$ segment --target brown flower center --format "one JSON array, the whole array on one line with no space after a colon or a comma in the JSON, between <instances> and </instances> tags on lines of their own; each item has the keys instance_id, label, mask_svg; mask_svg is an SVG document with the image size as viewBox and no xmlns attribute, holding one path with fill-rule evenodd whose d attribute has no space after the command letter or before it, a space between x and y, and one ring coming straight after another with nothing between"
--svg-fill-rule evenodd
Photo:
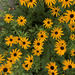
<instances>
[{"instance_id":1,"label":"brown flower center","mask_svg":"<svg viewBox=\"0 0 75 75\"><path fill-rule=\"evenodd\" d=\"M74 16L74 14L71 14L70 17L73 18Z\"/></svg>"},{"instance_id":2,"label":"brown flower center","mask_svg":"<svg viewBox=\"0 0 75 75\"><path fill-rule=\"evenodd\" d=\"M9 40L12 41L12 39Z\"/></svg>"},{"instance_id":3,"label":"brown flower center","mask_svg":"<svg viewBox=\"0 0 75 75\"><path fill-rule=\"evenodd\" d=\"M70 65L67 67L70 69L73 67Z\"/></svg>"},{"instance_id":4,"label":"brown flower center","mask_svg":"<svg viewBox=\"0 0 75 75\"><path fill-rule=\"evenodd\" d=\"M55 34L57 35L58 33L56 30Z\"/></svg>"},{"instance_id":5,"label":"brown flower center","mask_svg":"<svg viewBox=\"0 0 75 75\"><path fill-rule=\"evenodd\" d=\"M14 56L17 56L16 52L15 54L14 52Z\"/></svg>"},{"instance_id":6,"label":"brown flower center","mask_svg":"<svg viewBox=\"0 0 75 75\"><path fill-rule=\"evenodd\" d=\"M6 68L4 68L3 71L6 72L9 70Z\"/></svg>"},{"instance_id":7,"label":"brown flower center","mask_svg":"<svg viewBox=\"0 0 75 75\"><path fill-rule=\"evenodd\" d=\"M53 70L54 68L54 66L49 67Z\"/></svg>"},{"instance_id":8,"label":"brown flower center","mask_svg":"<svg viewBox=\"0 0 75 75\"><path fill-rule=\"evenodd\" d=\"M41 43L37 43L38 47L40 44Z\"/></svg>"},{"instance_id":9,"label":"brown flower center","mask_svg":"<svg viewBox=\"0 0 75 75\"><path fill-rule=\"evenodd\" d=\"M64 47L60 47L61 50L64 50Z\"/></svg>"}]
</instances>

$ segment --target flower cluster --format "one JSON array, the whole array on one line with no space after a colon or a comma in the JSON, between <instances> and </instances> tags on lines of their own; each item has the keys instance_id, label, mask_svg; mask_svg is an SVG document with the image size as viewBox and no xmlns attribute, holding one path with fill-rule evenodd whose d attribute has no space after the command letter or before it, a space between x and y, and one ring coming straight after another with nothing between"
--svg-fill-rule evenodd
<instances>
[{"instance_id":1,"label":"flower cluster","mask_svg":"<svg viewBox=\"0 0 75 75\"><path fill-rule=\"evenodd\" d=\"M1 47L0 49L6 50L7 51L2 51L2 53L0 53L0 75L4 75L11 74L13 70L14 75L15 75L19 74L19 75L27 73L27 75L44 75L42 74L49 75L68 75L68 72L75 68L75 45L75 9L73 8L75 5L75 1L73 0L19 0L18 2L20 3L12 13L8 13L4 15L3 25L2 30L0 35L0 39L2 39L0 43ZM17 12L17 8L20 9L22 10L18 10L23 12L20 14L19 11L17 15L15 12ZM15 73L14 71L20 69L20 74L18 72ZM72 75L74 74L69 74ZM16 69L15 67L16 65ZM13 13L14 12L14 15ZM13 15L15 16L12 16ZM40 74L39 73L40 71Z\"/></svg>"}]
</instances>

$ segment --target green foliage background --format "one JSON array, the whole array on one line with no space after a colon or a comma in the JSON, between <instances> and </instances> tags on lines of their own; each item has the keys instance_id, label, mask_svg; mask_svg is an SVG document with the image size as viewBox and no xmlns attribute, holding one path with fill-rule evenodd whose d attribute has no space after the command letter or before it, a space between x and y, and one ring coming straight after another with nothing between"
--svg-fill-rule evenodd
<instances>
[{"instance_id":1,"label":"green foliage background","mask_svg":"<svg viewBox=\"0 0 75 75\"><path fill-rule=\"evenodd\" d=\"M36 4L38 5L33 8L28 8L24 6L21 6L18 0L15 0L15 10L13 10L9 11L8 8L10 8L8 1L9 0L0 0L0 4L3 8L3 11L1 8L0 12L0 16L1 18L2 17L1 19L0 17L0 52L2 54L6 51L10 52L12 48L17 48L21 49L21 50L23 54L23 59L22 59L14 65L13 64L12 73L11 75L48 75L47 70L45 67L47 63L49 63L51 61L55 61L58 65L59 75L63 75L61 74L65 73L65 75L75 75L75 69L64 71L63 72L61 67L64 65L62 65L62 61L65 59L72 59L75 63L75 57L71 57L70 55L70 51L73 47L75 50L75 41L71 41L69 38L69 37L71 33L71 32L67 24L66 23L62 23L60 24L58 20L57 21L58 17L57 18L52 16L50 11L52 10L50 9L45 5L43 0L42 0ZM37 38L36 34L41 30L46 30L49 34L48 38L43 47L44 47L43 53L40 57L34 56L34 63L32 69L29 71L28 72L23 69L21 63L27 54L32 54L31 52L33 47L32 46L31 44L31 48L30 48L27 50L22 49L22 48L17 45L13 45L13 47L9 47L5 45L5 40L4 40L6 36L12 35L17 36L25 36L29 38L32 42L33 44L34 39ZM56 41L50 37L50 30L55 26L59 26L63 27L64 34L66 34L61 38L64 39L67 43L67 51L65 55L63 56L59 56L55 53L54 48L54 46ZM12 22L9 24L8 24L4 22L3 17L6 13L11 13L14 17L15 15L14 19L17 19L18 16L25 16L27 20L27 24L26 25L22 27L18 26L19 25L15 22L17 21ZM50 18L52 19L54 24L53 23L53 27L51 29L47 29L43 27L43 20L46 18ZM59 6L61 10L60 13L61 16L65 11L66 13L66 10L74 10L75 12L75 5L73 5L69 8L63 9L65 8L62 8L60 3L57 2L55 6ZM5 56L5 58L9 57L9 54Z\"/></svg>"}]
</instances>

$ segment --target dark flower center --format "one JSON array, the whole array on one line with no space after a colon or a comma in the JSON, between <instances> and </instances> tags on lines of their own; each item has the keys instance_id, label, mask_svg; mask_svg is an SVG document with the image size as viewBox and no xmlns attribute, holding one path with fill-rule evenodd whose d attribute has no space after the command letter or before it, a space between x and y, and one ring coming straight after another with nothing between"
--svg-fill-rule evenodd
<instances>
[{"instance_id":1,"label":"dark flower center","mask_svg":"<svg viewBox=\"0 0 75 75\"><path fill-rule=\"evenodd\" d=\"M62 51L63 49L64 51L64 47L60 47Z\"/></svg>"},{"instance_id":2,"label":"dark flower center","mask_svg":"<svg viewBox=\"0 0 75 75\"><path fill-rule=\"evenodd\" d=\"M17 39L20 40L20 38Z\"/></svg>"},{"instance_id":3,"label":"dark flower center","mask_svg":"<svg viewBox=\"0 0 75 75\"><path fill-rule=\"evenodd\" d=\"M57 12L57 10L54 11Z\"/></svg>"},{"instance_id":4,"label":"dark flower center","mask_svg":"<svg viewBox=\"0 0 75 75\"><path fill-rule=\"evenodd\" d=\"M50 24L50 21L46 22L49 24Z\"/></svg>"},{"instance_id":5,"label":"dark flower center","mask_svg":"<svg viewBox=\"0 0 75 75\"><path fill-rule=\"evenodd\" d=\"M9 61L12 62L12 60Z\"/></svg>"},{"instance_id":6,"label":"dark flower center","mask_svg":"<svg viewBox=\"0 0 75 75\"><path fill-rule=\"evenodd\" d=\"M39 51L36 52L39 53Z\"/></svg>"},{"instance_id":7,"label":"dark flower center","mask_svg":"<svg viewBox=\"0 0 75 75\"><path fill-rule=\"evenodd\" d=\"M22 20L21 18L20 22L24 21Z\"/></svg>"},{"instance_id":8,"label":"dark flower center","mask_svg":"<svg viewBox=\"0 0 75 75\"><path fill-rule=\"evenodd\" d=\"M29 61L32 62L32 60Z\"/></svg>"},{"instance_id":9,"label":"dark flower center","mask_svg":"<svg viewBox=\"0 0 75 75\"><path fill-rule=\"evenodd\" d=\"M32 0L29 1L32 2Z\"/></svg>"},{"instance_id":10,"label":"dark flower center","mask_svg":"<svg viewBox=\"0 0 75 75\"><path fill-rule=\"evenodd\" d=\"M70 17L73 18L74 16L74 14L71 14Z\"/></svg>"},{"instance_id":11,"label":"dark flower center","mask_svg":"<svg viewBox=\"0 0 75 75\"><path fill-rule=\"evenodd\" d=\"M67 67L70 69L73 67L70 65Z\"/></svg>"},{"instance_id":12,"label":"dark flower center","mask_svg":"<svg viewBox=\"0 0 75 75\"><path fill-rule=\"evenodd\" d=\"M27 65L24 66L27 67L28 67L28 63Z\"/></svg>"},{"instance_id":13,"label":"dark flower center","mask_svg":"<svg viewBox=\"0 0 75 75\"><path fill-rule=\"evenodd\" d=\"M56 34L58 34L57 30L55 33Z\"/></svg>"},{"instance_id":14,"label":"dark flower center","mask_svg":"<svg viewBox=\"0 0 75 75\"><path fill-rule=\"evenodd\" d=\"M43 35L40 36L43 37Z\"/></svg>"},{"instance_id":15,"label":"dark flower center","mask_svg":"<svg viewBox=\"0 0 75 75\"><path fill-rule=\"evenodd\" d=\"M10 19L10 17L7 18Z\"/></svg>"},{"instance_id":16,"label":"dark flower center","mask_svg":"<svg viewBox=\"0 0 75 75\"><path fill-rule=\"evenodd\" d=\"M69 0L64 0L67 2Z\"/></svg>"},{"instance_id":17,"label":"dark flower center","mask_svg":"<svg viewBox=\"0 0 75 75\"><path fill-rule=\"evenodd\" d=\"M9 40L12 41L12 39Z\"/></svg>"},{"instance_id":18,"label":"dark flower center","mask_svg":"<svg viewBox=\"0 0 75 75\"><path fill-rule=\"evenodd\" d=\"M24 41L23 44L26 44Z\"/></svg>"},{"instance_id":19,"label":"dark flower center","mask_svg":"<svg viewBox=\"0 0 75 75\"><path fill-rule=\"evenodd\" d=\"M9 70L6 68L4 68L3 71L6 72Z\"/></svg>"},{"instance_id":20,"label":"dark flower center","mask_svg":"<svg viewBox=\"0 0 75 75\"><path fill-rule=\"evenodd\" d=\"M54 66L49 67L53 70L54 68Z\"/></svg>"},{"instance_id":21,"label":"dark flower center","mask_svg":"<svg viewBox=\"0 0 75 75\"><path fill-rule=\"evenodd\" d=\"M74 25L72 25L72 28L74 28Z\"/></svg>"},{"instance_id":22,"label":"dark flower center","mask_svg":"<svg viewBox=\"0 0 75 75\"><path fill-rule=\"evenodd\" d=\"M14 52L14 56L17 56L16 52L15 54Z\"/></svg>"},{"instance_id":23,"label":"dark flower center","mask_svg":"<svg viewBox=\"0 0 75 75\"><path fill-rule=\"evenodd\" d=\"M75 52L74 53L75 55Z\"/></svg>"},{"instance_id":24,"label":"dark flower center","mask_svg":"<svg viewBox=\"0 0 75 75\"><path fill-rule=\"evenodd\" d=\"M52 72L52 75L54 75L54 72Z\"/></svg>"},{"instance_id":25,"label":"dark flower center","mask_svg":"<svg viewBox=\"0 0 75 75\"><path fill-rule=\"evenodd\" d=\"M41 43L37 43L38 47L40 44Z\"/></svg>"}]
</instances>

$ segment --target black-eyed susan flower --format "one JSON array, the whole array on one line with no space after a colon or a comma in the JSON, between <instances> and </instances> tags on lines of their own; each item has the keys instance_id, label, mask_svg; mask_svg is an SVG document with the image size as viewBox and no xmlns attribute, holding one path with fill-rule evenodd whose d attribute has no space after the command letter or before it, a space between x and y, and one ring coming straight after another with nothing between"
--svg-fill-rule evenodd
<instances>
[{"instance_id":1,"label":"black-eyed susan flower","mask_svg":"<svg viewBox=\"0 0 75 75\"><path fill-rule=\"evenodd\" d=\"M32 55L30 56L29 54L27 58L26 56L24 63L28 63L26 64L32 65L33 63L33 56Z\"/></svg>"},{"instance_id":2,"label":"black-eyed susan flower","mask_svg":"<svg viewBox=\"0 0 75 75\"><path fill-rule=\"evenodd\" d=\"M62 54L63 56L66 51L66 42L63 40L58 40L60 41L56 42L55 47L55 49L54 49L58 55L62 56Z\"/></svg>"},{"instance_id":3,"label":"black-eyed susan flower","mask_svg":"<svg viewBox=\"0 0 75 75\"><path fill-rule=\"evenodd\" d=\"M60 8L58 7L49 7L52 9L51 12L52 15L58 17L56 16L60 16L59 12L60 10Z\"/></svg>"},{"instance_id":4,"label":"black-eyed susan flower","mask_svg":"<svg viewBox=\"0 0 75 75\"><path fill-rule=\"evenodd\" d=\"M14 64L15 64L16 61L14 57L8 57L10 58L6 58L8 59L7 62L7 63Z\"/></svg>"},{"instance_id":5,"label":"black-eyed susan flower","mask_svg":"<svg viewBox=\"0 0 75 75\"><path fill-rule=\"evenodd\" d=\"M46 27L44 28L51 28L53 24L52 20L48 18L46 18L43 22L44 24L42 25Z\"/></svg>"},{"instance_id":6,"label":"black-eyed susan flower","mask_svg":"<svg viewBox=\"0 0 75 75\"><path fill-rule=\"evenodd\" d=\"M37 2L37 0L28 0L27 5L28 9L29 7L32 8L35 6L36 6Z\"/></svg>"},{"instance_id":7,"label":"black-eyed susan flower","mask_svg":"<svg viewBox=\"0 0 75 75\"><path fill-rule=\"evenodd\" d=\"M65 14L65 18L67 20L65 20L67 24L69 21L70 21L75 19L75 11L73 9L72 11L68 10L67 9L67 13L63 13Z\"/></svg>"},{"instance_id":8,"label":"black-eyed susan flower","mask_svg":"<svg viewBox=\"0 0 75 75\"><path fill-rule=\"evenodd\" d=\"M22 48L26 49L25 50L29 48L27 47L30 47L31 42L27 40L29 39L25 37L23 37L21 39L21 43L19 43L21 47L22 45Z\"/></svg>"},{"instance_id":9,"label":"black-eyed susan flower","mask_svg":"<svg viewBox=\"0 0 75 75\"><path fill-rule=\"evenodd\" d=\"M4 17L4 21L7 23L9 23L13 20L13 16L10 14L6 14Z\"/></svg>"},{"instance_id":10,"label":"black-eyed susan flower","mask_svg":"<svg viewBox=\"0 0 75 75\"><path fill-rule=\"evenodd\" d=\"M26 71L30 70L32 67L31 65L27 63L23 63L22 66Z\"/></svg>"},{"instance_id":11,"label":"black-eyed susan flower","mask_svg":"<svg viewBox=\"0 0 75 75\"><path fill-rule=\"evenodd\" d=\"M43 49L43 44L44 44L41 40L37 39L36 38L33 44L35 49Z\"/></svg>"},{"instance_id":12,"label":"black-eyed susan flower","mask_svg":"<svg viewBox=\"0 0 75 75\"><path fill-rule=\"evenodd\" d=\"M11 57L15 59L13 60L19 60L19 57L20 59L22 54L20 50L21 49L16 49L18 48L14 49L13 48L12 52L10 52Z\"/></svg>"},{"instance_id":13,"label":"black-eyed susan flower","mask_svg":"<svg viewBox=\"0 0 75 75\"><path fill-rule=\"evenodd\" d=\"M40 56L42 54L43 50L39 49L33 49L32 53L34 54L32 55Z\"/></svg>"},{"instance_id":14,"label":"black-eyed susan flower","mask_svg":"<svg viewBox=\"0 0 75 75\"><path fill-rule=\"evenodd\" d=\"M51 38L52 36L54 40L55 37L56 40L61 38L62 35L64 35L62 29L63 28L55 27L54 27L52 31L51 29Z\"/></svg>"},{"instance_id":15,"label":"black-eyed susan flower","mask_svg":"<svg viewBox=\"0 0 75 75\"><path fill-rule=\"evenodd\" d=\"M1 53L0 55L0 62L1 64L3 60L4 61L5 60L3 55Z\"/></svg>"},{"instance_id":16,"label":"black-eyed susan flower","mask_svg":"<svg viewBox=\"0 0 75 75\"><path fill-rule=\"evenodd\" d=\"M60 16L58 20L59 20L60 23L64 23L65 21L65 17L64 16Z\"/></svg>"},{"instance_id":17,"label":"black-eyed susan flower","mask_svg":"<svg viewBox=\"0 0 75 75\"><path fill-rule=\"evenodd\" d=\"M20 3L22 7L23 5L26 6L26 3L30 0L20 0Z\"/></svg>"},{"instance_id":18,"label":"black-eyed susan flower","mask_svg":"<svg viewBox=\"0 0 75 75\"><path fill-rule=\"evenodd\" d=\"M2 65L4 64L1 65L1 69L0 69L2 73L2 75L12 74L11 73L11 69L12 65L9 63L5 63L7 64Z\"/></svg>"},{"instance_id":19,"label":"black-eyed susan flower","mask_svg":"<svg viewBox=\"0 0 75 75\"><path fill-rule=\"evenodd\" d=\"M61 0L62 4L62 7L66 8L68 6L69 8L71 4L72 5L73 0Z\"/></svg>"},{"instance_id":20,"label":"black-eyed susan flower","mask_svg":"<svg viewBox=\"0 0 75 75\"><path fill-rule=\"evenodd\" d=\"M15 38L16 43L19 43L20 45L22 37L15 36L14 38Z\"/></svg>"},{"instance_id":21,"label":"black-eyed susan flower","mask_svg":"<svg viewBox=\"0 0 75 75\"><path fill-rule=\"evenodd\" d=\"M71 56L75 56L75 49L72 49L71 52Z\"/></svg>"},{"instance_id":22,"label":"black-eyed susan flower","mask_svg":"<svg viewBox=\"0 0 75 75\"><path fill-rule=\"evenodd\" d=\"M56 0L45 0L45 2L49 7L53 5L54 4L55 6Z\"/></svg>"},{"instance_id":23,"label":"black-eyed susan flower","mask_svg":"<svg viewBox=\"0 0 75 75\"><path fill-rule=\"evenodd\" d=\"M72 32L75 32L75 22L70 22L72 23L68 24L69 27Z\"/></svg>"},{"instance_id":24,"label":"black-eyed susan flower","mask_svg":"<svg viewBox=\"0 0 75 75\"><path fill-rule=\"evenodd\" d=\"M15 39L13 35L8 36L10 37L7 36L5 39L5 44L9 46L12 46L13 44L17 44L16 43Z\"/></svg>"},{"instance_id":25,"label":"black-eyed susan flower","mask_svg":"<svg viewBox=\"0 0 75 75\"><path fill-rule=\"evenodd\" d=\"M46 39L47 37L48 39L47 32L42 30L37 34L37 38L43 41L47 40Z\"/></svg>"},{"instance_id":26,"label":"black-eyed susan flower","mask_svg":"<svg viewBox=\"0 0 75 75\"><path fill-rule=\"evenodd\" d=\"M48 63L46 67L48 70L48 71L52 71L57 70L57 67L56 62L51 62L49 63Z\"/></svg>"},{"instance_id":27,"label":"black-eyed susan flower","mask_svg":"<svg viewBox=\"0 0 75 75\"><path fill-rule=\"evenodd\" d=\"M17 20L18 25L20 26L24 26L25 25L27 21L25 17L21 16L19 16Z\"/></svg>"},{"instance_id":28,"label":"black-eyed susan flower","mask_svg":"<svg viewBox=\"0 0 75 75\"><path fill-rule=\"evenodd\" d=\"M71 60L67 59L69 60L64 60L63 63L64 67L63 65L63 70L65 70L75 68L75 66L74 62L70 59Z\"/></svg>"},{"instance_id":29,"label":"black-eyed susan flower","mask_svg":"<svg viewBox=\"0 0 75 75\"><path fill-rule=\"evenodd\" d=\"M70 37L71 40L75 40L75 34L71 34Z\"/></svg>"},{"instance_id":30,"label":"black-eyed susan flower","mask_svg":"<svg viewBox=\"0 0 75 75\"><path fill-rule=\"evenodd\" d=\"M58 71L56 70L52 70L54 71L48 71L48 74L51 75L58 75Z\"/></svg>"}]
</instances>

